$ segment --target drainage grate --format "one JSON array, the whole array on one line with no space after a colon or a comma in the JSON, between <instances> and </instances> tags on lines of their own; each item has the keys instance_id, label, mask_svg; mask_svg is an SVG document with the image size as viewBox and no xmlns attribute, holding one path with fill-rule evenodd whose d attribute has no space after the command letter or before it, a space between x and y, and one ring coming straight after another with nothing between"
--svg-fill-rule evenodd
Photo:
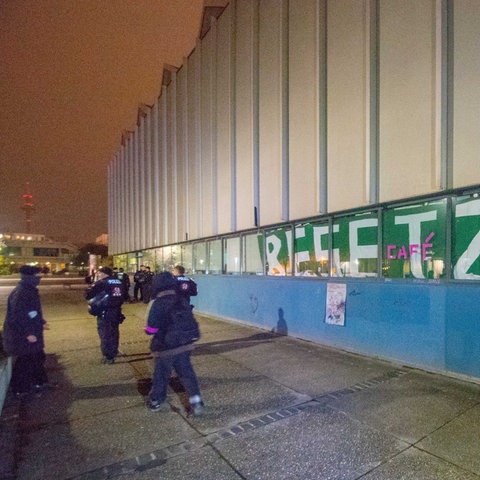
<instances>
[{"instance_id":1,"label":"drainage grate","mask_svg":"<svg viewBox=\"0 0 480 480\"><path fill-rule=\"evenodd\" d=\"M129 473L145 471L164 464L167 460L199 449L207 445L212 445L219 441L233 437L249 431L256 430L273 423L298 414L310 407L317 407L321 404L325 404L333 399L337 399L350 394L367 389L405 375L409 371L402 369L397 369L366 381L355 384L347 388L325 394L307 402L268 413L237 424L227 429L222 429L193 441L187 441L132 458L72 477L68 480L101 480L119 475L124 475Z\"/></svg>"},{"instance_id":2,"label":"drainage grate","mask_svg":"<svg viewBox=\"0 0 480 480\"><path fill-rule=\"evenodd\" d=\"M390 381L391 379L398 378L409 372L403 369L399 369L390 371L380 376L376 377L363 382L358 383L346 388L332 392L327 393L313 399L317 402L324 404L333 399L338 399L344 396L349 395L356 392L365 390L386 382Z\"/></svg>"}]
</instances>

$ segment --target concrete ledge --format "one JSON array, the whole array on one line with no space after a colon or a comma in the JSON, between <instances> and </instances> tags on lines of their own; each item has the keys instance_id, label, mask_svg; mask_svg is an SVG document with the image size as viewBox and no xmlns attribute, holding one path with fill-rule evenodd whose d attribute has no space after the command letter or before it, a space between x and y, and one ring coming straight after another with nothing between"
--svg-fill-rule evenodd
<instances>
[{"instance_id":1,"label":"concrete ledge","mask_svg":"<svg viewBox=\"0 0 480 480\"><path fill-rule=\"evenodd\" d=\"M8 389L11 377L12 366L11 357L0 359L0 414L1 414Z\"/></svg>"}]
</instances>

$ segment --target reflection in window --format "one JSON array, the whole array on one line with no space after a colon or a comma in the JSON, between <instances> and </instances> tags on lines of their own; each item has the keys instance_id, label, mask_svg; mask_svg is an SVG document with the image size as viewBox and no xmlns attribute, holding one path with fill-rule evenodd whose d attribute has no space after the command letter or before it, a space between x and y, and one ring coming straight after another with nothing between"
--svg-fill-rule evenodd
<instances>
[{"instance_id":1,"label":"reflection in window","mask_svg":"<svg viewBox=\"0 0 480 480\"><path fill-rule=\"evenodd\" d=\"M286 276L291 275L294 261L296 276L307 276L358 277L374 277L378 275L379 263L378 233L378 216L381 210L382 277L388 278L439 279L447 276L446 259L451 257L451 268L448 273L453 279L480 281L480 193L473 191L469 194L462 192L461 196L434 197L429 201L423 197L414 204L400 204L380 207L369 212L315 219L315 223L301 223L294 225L279 226L266 232L259 230L254 233L235 235L231 233L223 239L195 242L121 255L115 257L116 265L126 265L129 272L134 272L139 264L156 265L155 271L171 270L175 264L182 263L189 273L209 273L248 274ZM4 255L20 254L20 250L4 249ZM451 237L447 239L447 220L451 230ZM46 254L55 252L47 249L40 252ZM453 216L447 219L447 211ZM451 243L451 252L446 250ZM452 207L447 209L450 202Z\"/></svg>"},{"instance_id":2,"label":"reflection in window","mask_svg":"<svg viewBox=\"0 0 480 480\"><path fill-rule=\"evenodd\" d=\"M290 227L280 228L273 231L268 232L265 237L266 245L266 270L268 275L277 276L284 276L292 274L292 257L291 253L292 235L292 231Z\"/></svg>"},{"instance_id":3,"label":"reflection in window","mask_svg":"<svg viewBox=\"0 0 480 480\"><path fill-rule=\"evenodd\" d=\"M364 213L355 215L343 217L336 219L333 225L333 243L332 276L339 277L349 276L350 277L373 277L377 276L378 261L378 221L376 213Z\"/></svg>"},{"instance_id":4,"label":"reflection in window","mask_svg":"<svg viewBox=\"0 0 480 480\"><path fill-rule=\"evenodd\" d=\"M243 273L252 274L263 275L264 271L263 264L263 251L264 247L263 242L263 234L259 233L247 235L243 236L243 253L244 251L243 260Z\"/></svg>"},{"instance_id":5,"label":"reflection in window","mask_svg":"<svg viewBox=\"0 0 480 480\"><path fill-rule=\"evenodd\" d=\"M295 254L295 275L300 276L328 276L328 224L306 224L295 227L295 242L294 246Z\"/></svg>"},{"instance_id":6,"label":"reflection in window","mask_svg":"<svg viewBox=\"0 0 480 480\"><path fill-rule=\"evenodd\" d=\"M154 272L159 272L163 271L163 249L161 248L157 248L152 250L152 255L154 259L154 263L155 267Z\"/></svg>"},{"instance_id":7,"label":"reflection in window","mask_svg":"<svg viewBox=\"0 0 480 480\"><path fill-rule=\"evenodd\" d=\"M181 263L181 246L179 245L174 245L176 246L172 246L170 258L170 264L168 270L168 271L172 272L175 266L176 265Z\"/></svg>"},{"instance_id":8,"label":"reflection in window","mask_svg":"<svg viewBox=\"0 0 480 480\"><path fill-rule=\"evenodd\" d=\"M118 268L122 268L125 270L124 271L128 272L127 256L126 254L122 254L117 256L116 256L114 260L114 265Z\"/></svg>"},{"instance_id":9,"label":"reflection in window","mask_svg":"<svg viewBox=\"0 0 480 480\"><path fill-rule=\"evenodd\" d=\"M184 268L185 268L185 272L188 274L192 272L193 268L192 262L193 254L193 246L190 244L185 244L181 246L181 263Z\"/></svg>"},{"instance_id":10,"label":"reflection in window","mask_svg":"<svg viewBox=\"0 0 480 480\"><path fill-rule=\"evenodd\" d=\"M169 247L164 247L158 250L161 252L161 253L158 259L157 258L158 264L158 271L160 272L164 271L168 271L169 259L170 259L171 251L171 247L167 246Z\"/></svg>"},{"instance_id":11,"label":"reflection in window","mask_svg":"<svg viewBox=\"0 0 480 480\"><path fill-rule=\"evenodd\" d=\"M224 273L231 274L240 274L240 239L241 238L237 237L225 239L224 246L224 259L225 269Z\"/></svg>"},{"instance_id":12,"label":"reflection in window","mask_svg":"<svg viewBox=\"0 0 480 480\"><path fill-rule=\"evenodd\" d=\"M383 237L382 270L384 278L400 278L437 279L444 276L446 244L445 240L446 220L446 199L437 201L386 209L383 213Z\"/></svg>"},{"instance_id":13,"label":"reflection in window","mask_svg":"<svg viewBox=\"0 0 480 480\"><path fill-rule=\"evenodd\" d=\"M137 258L135 254L127 254L127 272L130 273L134 273L137 269Z\"/></svg>"},{"instance_id":14,"label":"reflection in window","mask_svg":"<svg viewBox=\"0 0 480 480\"><path fill-rule=\"evenodd\" d=\"M155 250L151 249L153 250L147 250L143 252L142 259L142 264L143 264L150 267L151 271L155 272L157 267L156 262Z\"/></svg>"},{"instance_id":15,"label":"reflection in window","mask_svg":"<svg viewBox=\"0 0 480 480\"><path fill-rule=\"evenodd\" d=\"M34 247L33 250L33 256L54 257L55 257L59 256L59 250L58 248L38 247Z\"/></svg>"},{"instance_id":16,"label":"reflection in window","mask_svg":"<svg viewBox=\"0 0 480 480\"><path fill-rule=\"evenodd\" d=\"M11 246L4 247L2 252L4 256L11 256L9 257L16 256L20 256L21 254L21 247Z\"/></svg>"},{"instance_id":17,"label":"reflection in window","mask_svg":"<svg viewBox=\"0 0 480 480\"><path fill-rule=\"evenodd\" d=\"M193 273L198 274L202 274L207 273L207 248L206 242L200 242L193 245Z\"/></svg>"},{"instance_id":18,"label":"reflection in window","mask_svg":"<svg viewBox=\"0 0 480 480\"><path fill-rule=\"evenodd\" d=\"M218 240L208 241L208 273L213 274L222 274L222 242L219 238Z\"/></svg>"}]
</instances>

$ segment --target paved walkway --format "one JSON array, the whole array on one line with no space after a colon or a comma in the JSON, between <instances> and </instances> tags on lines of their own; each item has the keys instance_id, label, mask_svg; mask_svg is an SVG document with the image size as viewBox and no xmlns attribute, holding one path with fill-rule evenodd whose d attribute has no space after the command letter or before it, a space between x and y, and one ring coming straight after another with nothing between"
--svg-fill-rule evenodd
<instances>
[{"instance_id":1,"label":"paved walkway","mask_svg":"<svg viewBox=\"0 0 480 480\"><path fill-rule=\"evenodd\" d=\"M343 479L480 480L480 386L392 364L324 348L288 337L275 336L257 329L199 316L203 336L193 356L207 408L204 415L198 418L187 417L184 408L185 396L178 382L172 381L169 397L170 411L153 413L144 407L152 370L147 338L143 333L145 304L125 305L127 319L121 327L121 356L115 365L101 365L94 318L87 314L81 288L69 290L52 286L41 289L45 314L51 327L46 336L50 380L59 382L59 388L22 404L9 395L0 419L0 478L37 479L173 479L178 480ZM0 315L4 315L6 287L0 287Z\"/></svg>"}]
</instances>

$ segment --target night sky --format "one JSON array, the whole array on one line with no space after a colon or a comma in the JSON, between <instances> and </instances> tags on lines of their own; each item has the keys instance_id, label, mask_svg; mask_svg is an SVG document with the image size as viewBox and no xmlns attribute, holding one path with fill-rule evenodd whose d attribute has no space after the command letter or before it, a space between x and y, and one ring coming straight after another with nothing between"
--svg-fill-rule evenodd
<instances>
[{"instance_id":1,"label":"night sky","mask_svg":"<svg viewBox=\"0 0 480 480\"><path fill-rule=\"evenodd\" d=\"M135 128L139 103L153 104L160 92L163 64L181 66L184 57L192 51L199 34L204 0L0 0L0 233L25 232L25 216L21 208L28 181L35 206L31 231L81 244L94 241L97 236L107 232L107 166L120 147L122 131Z\"/></svg>"}]
</instances>

